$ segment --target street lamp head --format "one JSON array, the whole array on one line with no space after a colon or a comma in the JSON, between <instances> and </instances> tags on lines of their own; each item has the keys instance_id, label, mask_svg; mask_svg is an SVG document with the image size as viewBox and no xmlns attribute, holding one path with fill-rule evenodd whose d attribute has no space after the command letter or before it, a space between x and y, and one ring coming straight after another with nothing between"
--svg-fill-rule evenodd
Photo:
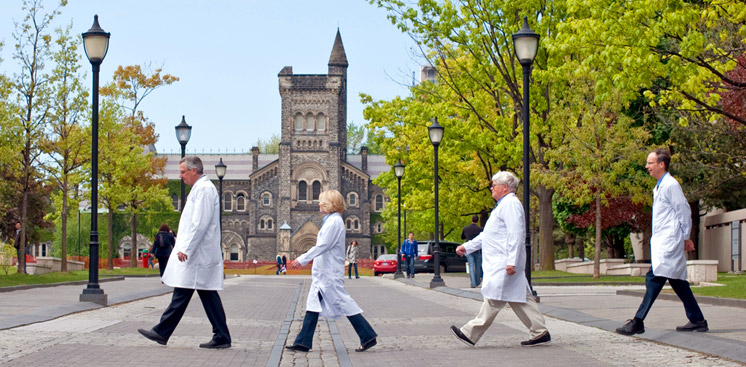
<instances>
[{"instance_id":1,"label":"street lamp head","mask_svg":"<svg viewBox=\"0 0 746 367\"><path fill-rule=\"evenodd\" d=\"M221 156L219 163L215 165L215 171L218 178L222 180L225 176L227 167L223 162Z\"/></svg>"},{"instance_id":2,"label":"street lamp head","mask_svg":"<svg viewBox=\"0 0 746 367\"><path fill-rule=\"evenodd\" d=\"M182 115L182 119L179 125L175 126L176 135L178 140L181 145L186 145L190 139L192 127L185 122L185 117Z\"/></svg>"},{"instance_id":3,"label":"street lamp head","mask_svg":"<svg viewBox=\"0 0 746 367\"><path fill-rule=\"evenodd\" d=\"M403 177L405 168L405 165L403 165L400 159L395 166L394 164L394 169L396 177L399 178Z\"/></svg>"},{"instance_id":4,"label":"street lamp head","mask_svg":"<svg viewBox=\"0 0 746 367\"><path fill-rule=\"evenodd\" d=\"M84 42L84 49L91 64L100 64L107 54L110 35L110 33L105 32L100 26L98 22L98 16L94 14L94 21L92 27L86 32L82 34Z\"/></svg>"},{"instance_id":5,"label":"street lamp head","mask_svg":"<svg viewBox=\"0 0 746 367\"><path fill-rule=\"evenodd\" d=\"M539 35L532 30L531 29L528 24L527 17L524 16L524 20L522 28L516 33L512 35L516 55L519 61L523 65L531 65L533 62L537 53L538 47Z\"/></svg>"},{"instance_id":6,"label":"street lamp head","mask_svg":"<svg viewBox=\"0 0 746 367\"><path fill-rule=\"evenodd\" d=\"M439 124L437 118L433 118L433 122L428 128L429 137L431 142L434 146L438 146L442 139L444 131L444 127Z\"/></svg>"}]
</instances>

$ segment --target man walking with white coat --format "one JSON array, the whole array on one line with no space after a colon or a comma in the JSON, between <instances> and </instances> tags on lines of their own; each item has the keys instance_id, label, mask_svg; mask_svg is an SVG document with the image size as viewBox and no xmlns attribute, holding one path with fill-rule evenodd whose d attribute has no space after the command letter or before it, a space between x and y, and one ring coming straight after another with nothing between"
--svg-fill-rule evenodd
<instances>
[{"instance_id":1,"label":"man walking with white coat","mask_svg":"<svg viewBox=\"0 0 746 367\"><path fill-rule=\"evenodd\" d=\"M529 330L531 339L520 342L524 347L550 343L551 337L545 326L545 321L531 292L525 273L526 255L524 243L525 233L525 225L522 205L515 195L520 180L510 172L500 171L492 177L491 193L497 203L485 225L484 229L478 236L458 247L455 251L461 256L482 250L483 262L482 266L484 271L481 291L484 300L478 315L462 327L451 326L451 330L460 341L473 346L490 326L499 312L508 303L520 320Z\"/></svg>"},{"instance_id":2,"label":"man walking with white coat","mask_svg":"<svg viewBox=\"0 0 746 367\"><path fill-rule=\"evenodd\" d=\"M694 243L689 239L691 227L691 210L678 181L668 173L671 155L666 149L657 149L647 156L646 168L650 174L658 180L653 192L652 233L650 241L652 266L646 276L646 292L635 316L615 331L628 336L645 332L643 321L667 280L683 304L689 321L686 325L677 327L676 331L696 331L703 332L708 330L708 325L689 286L687 279L686 259L685 252L694 250Z\"/></svg>"},{"instance_id":3,"label":"man walking with white coat","mask_svg":"<svg viewBox=\"0 0 746 367\"><path fill-rule=\"evenodd\" d=\"M172 300L158 324L150 330L137 329L143 336L160 344L165 345L183 316L195 290L197 291L208 318L212 326L213 336L209 342L200 344L200 348L217 349L231 348L231 338L226 322L226 317L222 303L217 291L223 289L223 263L220 245L219 196L214 185L203 173L202 161L197 156L187 156L180 161L180 176L184 182L192 187L181 215L175 244L162 280L165 284L174 288Z\"/></svg>"}]
</instances>

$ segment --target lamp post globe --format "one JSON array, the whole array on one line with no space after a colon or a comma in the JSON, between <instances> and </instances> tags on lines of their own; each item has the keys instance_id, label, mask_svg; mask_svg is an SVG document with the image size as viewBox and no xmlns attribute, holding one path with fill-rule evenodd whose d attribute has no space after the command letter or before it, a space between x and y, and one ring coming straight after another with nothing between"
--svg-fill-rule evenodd
<instances>
[{"instance_id":1,"label":"lamp post globe","mask_svg":"<svg viewBox=\"0 0 746 367\"><path fill-rule=\"evenodd\" d=\"M438 171L438 148L443 136L444 128L438 123L437 118L433 118L433 122L428 128L429 139L434 147L434 200L435 234L433 250L433 263L434 275L430 283L430 288L434 288L440 286L445 286L445 283L440 274L440 266L439 227L439 203L438 186L439 182Z\"/></svg>"},{"instance_id":2,"label":"lamp post globe","mask_svg":"<svg viewBox=\"0 0 746 367\"><path fill-rule=\"evenodd\" d=\"M401 178L404 176L405 166L400 159L394 167L395 174L397 178L397 192L398 200L397 198L398 210L398 218L397 241L398 244L397 249L397 269L394 275L395 279L404 277L403 276L401 265L402 261L401 244L402 244L401 237Z\"/></svg>"},{"instance_id":3,"label":"lamp post globe","mask_svg":"<svg viewBox=\"0 0 746 367\"><path fill-rule=\"evenodd\" d=\"M528 25L527 17L524 17L523 26L518 32L512 35L516 56L522 66L523 72L523 104L521 112L523 120L523 200L525 228L526 268L525 266L526 277L534 295L536 294L531 285L531 268L532 270L530 227L530 198L529 194L530 184L529 140L530 136L529 93L531 68L538 49L539 35L534 32Z\"/></svg>"},{"instance_id":4,"label":"lamp post globe","mask_svg":"<svg viewBox=\"0 0 746 367\"><path fill-rule=\"evenodd\" d=\"M219 219L221 243L221 252L222 250L222 223L223 201L223 185L222 183L226 173L227 167L223 162L221 157L218 164L215 165L215 171L217 176L219 180L219 201L220 205L219 214Z\"/></svg>"},{"instance_id":5,"label":"lamp post globe","mask_svg":"<svg viewBox=\"0 0 746 367\"><path fill-rule=\"evenodd\" d=\"M190 139L192 126L188 125L185 120L185 116L183 114L181 122L175 127L175 130L177 139L180 144L181 148L181 158L183 159L185 156L185 148L187 144ZM183 211L183 208L185 204L185 184L182 178L180 186L180 200L179 211Z\"/></svg>"},{"instance_id":6,"label":"lamp post globe","mask_svg":"<svg viewBox=\"0 0 746 367\"><path fill-rule=\"evenodd\" d=\"M100 287L98 281L99 245L97 226L98 204L98 134L99 123L98 119L99 111L98 101L99 97L99 76L100 66L108 51L110 33L105 32L98 23L98 16L94 14L94 21L92 27L86 32L82 34L85 53L92 66L93 87L92 100L92 131L91 162L91 226L89 250L89 282L78 299L82 302L93 302L107 306L107 296Z\"/></svg>"}]
</instances>

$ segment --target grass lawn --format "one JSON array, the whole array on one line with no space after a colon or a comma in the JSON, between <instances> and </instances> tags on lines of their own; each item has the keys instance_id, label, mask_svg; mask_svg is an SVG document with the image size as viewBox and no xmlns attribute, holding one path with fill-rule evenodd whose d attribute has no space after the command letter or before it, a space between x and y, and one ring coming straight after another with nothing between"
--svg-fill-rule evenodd
<instances>
[{"instance_id":1,"label":"grass lawn","mask_svg":"<svg viewBox=\"0 0 746 367\"><path fill-rule=\"evenodd\" d=\"M2 272L0 272L0 287L39 284L46 284L75 281L83 281L89 278L88 270L68 272L58 272L39 275L18 274L16 267L11 267L7 276ZM99 278L115 276L130 275L140 275L159 274L158 269L130 268L122 268L113 270L99 269Z\"/></svg>"},{"instance_id":2,"label":"grass lawn","mask_svg":"<svg viewBox=\"0 0 746 367\"><path fill-rule=\"evenodd\" d=\"M725 286L711 286L705 287L699 286L691 288L694 294L697 295L725 298L746 299L746 274L739 275L726 273L718 273L718 280L716 283L721 284L725 284ZM674 293L672 291L666 290L666 292Z\"/></svg>"},{"instance_id":3,"label":"grass lawn","mask_svg":"<svg viewBox=\"0 0 746 367\"><path fill-rule=\"evenodd\" d=\"M532 283L586 283L590 284L599 283L636 283L645 284L645 276L606 276L602 275L599 279L594 279L592 275L588 274L577 274L554 270L548 271L535 271L531 273Z\"/></svg>"},{"instance_id":4,"label":"grass lawn","mask_svg":"<svg viewBox=\"0 0 746 367\"><path fill-rule=\"evenodd\" d=\"M256 268L248 269L226 269L225 274L250 275L276 275L276 265L261 265ZM310 265L305 268L297 269L287 269L287 275L311 275ZM359 276L373 276L373 270L359 267L358 272ZM345 277L347 274L347 269L345 269ZM354 275L354 268L353 270L353 277Z\"/></svg>"}]
</instances>

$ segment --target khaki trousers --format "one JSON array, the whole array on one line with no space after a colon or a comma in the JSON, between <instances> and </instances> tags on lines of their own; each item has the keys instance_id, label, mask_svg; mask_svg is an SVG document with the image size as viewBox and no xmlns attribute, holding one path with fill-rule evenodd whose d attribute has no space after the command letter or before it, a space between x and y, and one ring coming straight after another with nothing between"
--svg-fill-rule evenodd
<instances>
[{"instance_id":1,"label":"khaki trousers","mask_svg":"<svg viewBox=\"0 0 746 367\"><path fill-rule=\"evenodd\" d=\"M531 293L527 291L526 299L526 303L508 302L489 299L485 298L480 310L477 316L466 324L459 330L470 340L475 343L480 339L486 330L490 327L500 310L502 310L507 302L523 324L529 329L531 339L538 337L547 331L544 318L538 307L537 303Z\"/></svg>"}]
</instances>

